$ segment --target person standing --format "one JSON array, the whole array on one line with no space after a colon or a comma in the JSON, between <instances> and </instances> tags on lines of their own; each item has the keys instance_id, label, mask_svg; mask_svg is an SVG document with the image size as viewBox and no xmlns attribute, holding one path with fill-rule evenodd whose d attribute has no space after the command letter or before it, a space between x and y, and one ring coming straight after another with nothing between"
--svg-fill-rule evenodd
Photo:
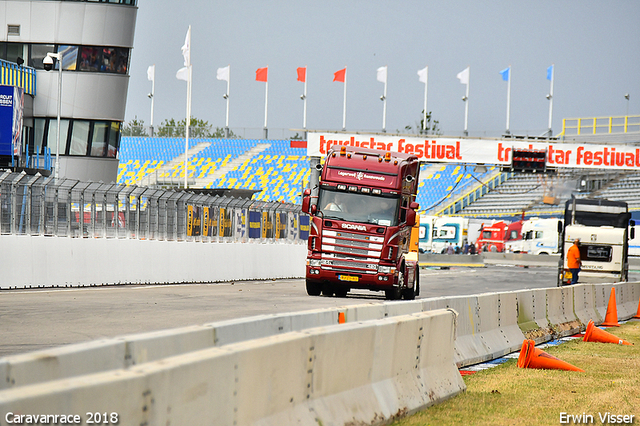
<instances>
[{"instance_id":1,"label":"person standing","mask_svg":"<svg viewBox=\"0 0 640 426\"><path fill-rule=\"evenodd\" d=\"M578 281L578 275L580 271L581 267L580 248L579 250L580 243L580 239L576 238L572 246L568 249L567 256L567 265L572 275L571 284L576 284Z\"/></svg>"},{"instance_id":2,"label":"person standing","mask_svg":"<svg viewBox=\"0 0 640 426\"><path fill-rule=\"evenodd\" d=\"M450 242L448 247L447 248L446 253L450 255L453 254L454 254L454 247L453 247L451 242Z\"/></svg>"}]
</instances>

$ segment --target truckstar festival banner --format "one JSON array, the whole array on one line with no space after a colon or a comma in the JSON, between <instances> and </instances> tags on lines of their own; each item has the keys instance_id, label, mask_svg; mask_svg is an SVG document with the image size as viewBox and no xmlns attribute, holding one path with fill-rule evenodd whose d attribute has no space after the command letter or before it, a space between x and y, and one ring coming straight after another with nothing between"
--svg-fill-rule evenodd
<instances>
[{"instance_id":1,"label":"truckstar festival banner","mask_svg":"<svg viewBox=\"0 0 640 426\"><path fill-rule=\"evenodd\" d=\"M502 139L464 139L433 137L427 138L357 134L329 133L308 133L307 155L324 157L329 149L335 145L343 145L414 154L422 161L427 162L511 165L511 149L547 150L546 163L547 167L612 169L614 170L635 169L640 168L640 148L631 146L564 143L560 141L547 142L513 141Z\"/></svg>"}]
</instances>

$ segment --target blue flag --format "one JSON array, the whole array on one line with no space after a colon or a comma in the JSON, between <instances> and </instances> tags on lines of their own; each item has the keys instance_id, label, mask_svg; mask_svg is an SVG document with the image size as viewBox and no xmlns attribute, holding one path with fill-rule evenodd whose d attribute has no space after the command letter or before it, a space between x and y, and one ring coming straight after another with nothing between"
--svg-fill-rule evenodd
<instances>
[{"instance_id":1,"label":"blue flag","mask_svg":"<svg viewBox=\"0 0 640 426\"><path fill-rule=\"evenodd\" d=\"M552 65L547 68L547 80L552 80L553 71L554 65Z\"/></svg>"},{"instance_id":2,"label":"blue flag","mask_svg":"<svg viewBox=\"0 0 640 426\"><path fill-rule=\"evenodd\" d=\"M501 75L503 80L505 81L509 81L510 75L510 67L507 68L501 71L500 72Z\"/></svg>"}]
</instances>

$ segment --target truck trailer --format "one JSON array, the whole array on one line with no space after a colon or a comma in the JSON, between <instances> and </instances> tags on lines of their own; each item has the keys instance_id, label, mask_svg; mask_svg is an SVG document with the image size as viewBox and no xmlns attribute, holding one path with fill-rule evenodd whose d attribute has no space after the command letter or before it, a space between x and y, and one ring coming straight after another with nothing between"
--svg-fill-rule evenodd
<instances>
[{"instance_id":1,"label":"truck trailer","mask_svg":"<svg viewBox=\"0 0 640 426\"><path fill-rule=\"evenodd\" d=\"M309 295L344 296L352 289L365 289L375 291L384 291L387 299L414 299L419 292L418 241L419 228L416 224L416 212L419 206L415 201L417 190L419 170L419 161L416 155L354 147L334 146L327 154L323 165L316 166L320 172L319 181L303 192L302 210L310 215L310 228L306 269L306 290Z\"/></svg>"}]
</instances>

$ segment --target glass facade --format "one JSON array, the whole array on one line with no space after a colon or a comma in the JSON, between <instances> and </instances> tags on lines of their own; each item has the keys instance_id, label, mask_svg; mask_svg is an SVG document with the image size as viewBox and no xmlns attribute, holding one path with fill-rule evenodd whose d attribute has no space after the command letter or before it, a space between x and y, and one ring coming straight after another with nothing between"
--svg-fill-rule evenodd
<instances>
[{"instance_id":1,"label":"glass facade","mask_svg":"<svg viewBox=\"0 0 640 426\"><path fill-rule=\"evenodd\" d=\"M117 122L98 120L61 119L60 140L60 155L100 157L116 158L120 140L121 123ZM43 154L45 146L49 148L52 155L56 154L57 134L57 118L34 118L34 139L29 144L29 152Z\"/></svg>"},{"instance_id":2,"label":"glass facade","mask_svg":"<svg viewBox=\"0 0 640 426\"><path fill-rule=\"evenodd\" d=\"M135 6L137 4L137 0L54 0L57 1L64 1L85 2L89 2L104 3L119 4Z\"/></svg>"},{"instance_id":3,"label":"glass facade","mask_svg":"<svg viewBox=\"0 0 640 426\"><path fill-rule=\"evenodd\" d=\"M64 71L79 71L109 73L127 74L130 54L130 49L118 47L63 45L56 46L52 44L28 44L22 43L0 42L0 58L12 62L17 62L19 57L29 66L39 70L43 69L43 60L49 52L59 52L63 54L62 66ZM57 62L54 69L59 69Z\"/></svg>"}]
</instances>

